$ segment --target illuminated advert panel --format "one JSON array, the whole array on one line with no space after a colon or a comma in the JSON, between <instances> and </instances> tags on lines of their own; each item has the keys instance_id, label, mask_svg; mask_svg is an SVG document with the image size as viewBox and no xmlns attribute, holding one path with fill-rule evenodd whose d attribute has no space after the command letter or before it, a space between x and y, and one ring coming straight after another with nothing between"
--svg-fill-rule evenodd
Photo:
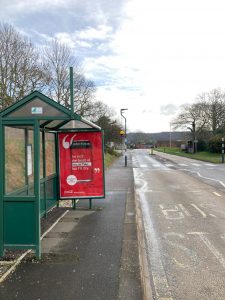
<instances>
[{"instance_id":1,"label":"illuminated advert panel","mask_svg":"<svg viewBox=\"0 0 225 300\"><path fill-rule=\"evenodd\" d=\"M102 132L73 132L68 133L59 133L59 164L60 170L59 174L60 180L60 198L100 198L104 197L104 166L103 155Z\"/></svg>"}]
</instances>

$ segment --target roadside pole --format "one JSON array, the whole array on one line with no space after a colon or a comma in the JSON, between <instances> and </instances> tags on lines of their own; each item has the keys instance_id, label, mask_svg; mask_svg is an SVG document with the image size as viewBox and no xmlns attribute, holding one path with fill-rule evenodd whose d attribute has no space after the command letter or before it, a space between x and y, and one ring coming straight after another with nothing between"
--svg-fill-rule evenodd
<instances>
[{"instance_id":1,"label":"roadside pole","mask_svg":"<svg viewBox=\"0 0 225 300\"><path fill-rule=\"evenodd\" d=\"M124 115L123 114L124 111L128 110L127 108L125 109L120 109L121 118L122 116L125 121L125 127L124 138L124 142L125 158L125 167L127 167L127 141L126 126L126 119Z\"/></svg>"},{"instance_id":2,"label":"roadside pole","mask_svg":"<svg viewBox=\"0 0 225 300\"><path fill-rule=\"evenodd\" d=\"M222 163L224 163L224 138L222 138Z\"/></svg>"}]
</instances>

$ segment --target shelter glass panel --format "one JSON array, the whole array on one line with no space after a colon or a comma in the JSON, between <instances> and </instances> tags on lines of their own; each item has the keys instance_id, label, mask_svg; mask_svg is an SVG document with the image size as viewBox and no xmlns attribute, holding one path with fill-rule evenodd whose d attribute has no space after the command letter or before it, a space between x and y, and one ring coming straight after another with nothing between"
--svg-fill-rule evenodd
<instances>
[{"instance_id":1,"label":"shelter glass panel","mask_svg":"<svg viewBox=\"0 0 225 300\"><path fill-rule=\"evenodd\" d=\"M34 164L34 134L33 130L28 130L28 143L26 147L27 147L27 178L28 190L28 195L34 195L34 172L33 168ZM31 158L29 157L29 150L31 153ZM28 160L32 159L31 160L31 162L28 162ZM28 148L30 147L31 149Z\"/></svg>"},{"instance_id":2,"label":"shelter glass panel","mask_svg":"<svg viewBox=\"0 0 225 300\"><path fill-rule=\"evenodd\" d=\"M25 141L25 130L16 128L9 127L5 127L5 193L7 194L25 186L25 149L24 145Z\"/></svg>"},{"instance_id":3,"label":"shelter glass panel","mask_svg":"<svg viewBox=\"0 0 225 300\"><path fill-rule=\"evenodd\" d=\"M55 134L51 133L46 133L45 136L45 146L46 168L46 176L48 176L52 175L56 173L56 156L55 149L56 151L55 142Z\"/></svg>"}]
</instances>

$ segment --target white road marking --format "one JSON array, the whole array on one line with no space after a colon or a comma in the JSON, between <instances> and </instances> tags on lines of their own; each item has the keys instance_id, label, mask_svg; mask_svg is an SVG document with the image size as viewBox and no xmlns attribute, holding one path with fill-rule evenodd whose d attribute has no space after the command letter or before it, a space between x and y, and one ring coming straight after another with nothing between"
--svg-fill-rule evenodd
<instances>
[{"instance_id":1,"label":"white road marking","mask_svg":"<svg viewBox=\"0 0 225 300\"><path fill-rule=\"evenodd\" d=\"M178 204L178 205L183 212L188 216L192 216L191 215L187 210L182 204Z\"/></svg>"},{"instance_id":2,"label":"white road marking","mask_svg":"<svg viewBox=\"0 0 225 300\"><path fill-rule=\"evenodd\" d=\"M168 167L173 167L175 165L171 164L164 164Z\"/></svg>"},{"instance_id":3,"label":"white road marking","mask_svg":"<svg viewBox=\"0 0 225 300\"><path fill-rule=\"evenodd\" d=\"M223 196L219 194L220 193L214 192L213 193L213 194L219 197Z\"/></svg>"},{"instance_id":4,"label":"white road marking","mask_svg":"<svg viewBox=\"0 0 225 300\"><path fill-rule=\"evenodd\" d=\"M153 164L153 167L160 167L162 165L158 164Z\"/></svg>"},{"instance_id":5,"label":"white road marking","mask_svg":"<svg viewBox=\"0 0 225 300\"><path fill-rule=\"evenodd\" d=\"M201 166L201 164L195 163L190 163L194 166Z\"/></svg>"},{"instance_id":6,"label":"white road marking","mask_svg":"<svg viewBox=\"0 0 225 300\"><path fill-rule=\"evenodd\" d=\"M198 235L200 238L211 252L218 260L223 267L225 268L225 260L223 256L215 247L209 240L206 236L204 232L190 232L187 234L194 235Z\"/></svg>"},{"instance_id":7,"label":"white road marking","mask_svg":"<svg viewBox=\"0 0 225 300\"><path fill-rule=\"evenodd\" d=\"M185 265L184 264L173 257L171 257L176 263L179 267L186 268L190 268L196 265L199 260L199 259L196 252L191 249L188 248L181 244L182 240L185 241L185 237L183 234L172 232L167 232L169 233L164 233L165 240L167 244L168 244L173 248L180 249L191 262L191 264ZM183 258L183 255L182 255L178 258L181 259ZM172 238L172 240L169 239ZM173 239L176 238L176 240Z\"/></svg>"},{"instance_id":8,"label":"white road marking","mask_svg":"<svg viewBox=\"0 0 225 300\"><path fill-rule=\"evenodd\" d=\"M203 217L204 218L208 217L207 216L197 205L193 204L191 204Z\"/></svg>"},{"instance_id":9,"label":"white road marking","mask_svg":"<svg viewBox=\"0 0 225 300\"><path fill-rule=\"evenodd\" d=\"M183 163L179 163L178 165L183 166L188 166L188 165Z\"/></svg>"},{"instance_id":10,"label":"white road marking","mask_svg":"<svg viewBox=\"0 0 225 300\"><path fill-rule=\"evenodd\" d=\"M214 167L218 165L215 164L205 163L206 166Z\"/></svg>"},{"instance_id":11,"label":"white road marking","mask_svg":"<svg viewBox=\"0 0 225 300\"><path fill-rule=\"evenodd\" d=\"M173 220L179 220L184 218L184 216L182 212L180 211L179 210L177 206L175 204L174 209L165 209L163 205L159 204L161 205L159 205L166 219Z\"/></svg>"},{"instance_id":12,"label":"white road marking","mask_svg":"<svg viewBox=\"0 0 225 300\"><path fill-rule=\"evenodd\" d=\"M198 171L197 174L200 178L202 178L214 181L219 182L224 188L225 186L224 182L222 182L222 181L211 178L206 177L202 176Z\"/></svg>"},{"instance_id":13,"label":"white road marking","mask_svg":"<svg viewBox=\"0 0 225 300\"><path fill-rule=\"evenodd\" d=\"M220 180L216 180L216 179L203 176L198 172L187 169L183 169L183 171L192 172L190 173L195 173L201 178L217 182L223 186L224 187L225 187L225 183L224 182Z\"/></svg>"},{"instance_id":14,"label":"white road marking","mask_svg":"<svg viewBox=\"0 0 225 300\"><path fill-rule=\"evenodd\" d=\"M142 168L144 168L148 167L147 164L140 164L141 169Z\"/></svg>"},{"instance_id":15,"label":"white road marking","mask_svg":"<svg viewBox=\"0 0 225 300\"><path fill-rule=\"evenodd\" d=\"M148 189L148 183L143 177L140 169L134 169L134 179L136 184L137 182L136 189L136 193L139 199L141 206L145 231L146 241L146 250L148 253L148 257L150 261L151 268L151 272L157 299L165 299L172 300L171 296L171 292L169 291L169 287L166 274L161 257L159 244L158 243L157 233L155 232L154 227L152 222L152 218L147 199L145 194Z\"/></svg>"},{"instance_id":16,"label":"white road marking","mask_svg":"<svg viewBox=\"0 0 225 300\"><path fill-rule=\"evenodd\" d=\"M213 214L209 214L210 216L215 218L217 217Z\"/></svg>"}]
</instances>

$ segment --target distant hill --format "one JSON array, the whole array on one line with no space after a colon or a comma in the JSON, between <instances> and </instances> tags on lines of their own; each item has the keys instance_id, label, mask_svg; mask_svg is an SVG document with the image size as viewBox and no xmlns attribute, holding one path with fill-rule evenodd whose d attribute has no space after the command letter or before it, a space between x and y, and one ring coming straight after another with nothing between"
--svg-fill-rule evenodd
<instances>
[{"instance_id":1,"label":"distant hill","mask_svg":"<svg viewBox=\"0 0 225 300\"><path fill-rule=\"evenodd\" d=\"M166 132L152 133L148 133L136 132L132 133L132 132L127 134L127 142L130 144L135 143L133 144L142 143L150 143L154 144L157 143L166 142L170 141L171 138L172 142L179 142L181 143L188 140L189 138L190 133L188 132L175 131L173 132Z\"/></svg>"}]
</instances>

